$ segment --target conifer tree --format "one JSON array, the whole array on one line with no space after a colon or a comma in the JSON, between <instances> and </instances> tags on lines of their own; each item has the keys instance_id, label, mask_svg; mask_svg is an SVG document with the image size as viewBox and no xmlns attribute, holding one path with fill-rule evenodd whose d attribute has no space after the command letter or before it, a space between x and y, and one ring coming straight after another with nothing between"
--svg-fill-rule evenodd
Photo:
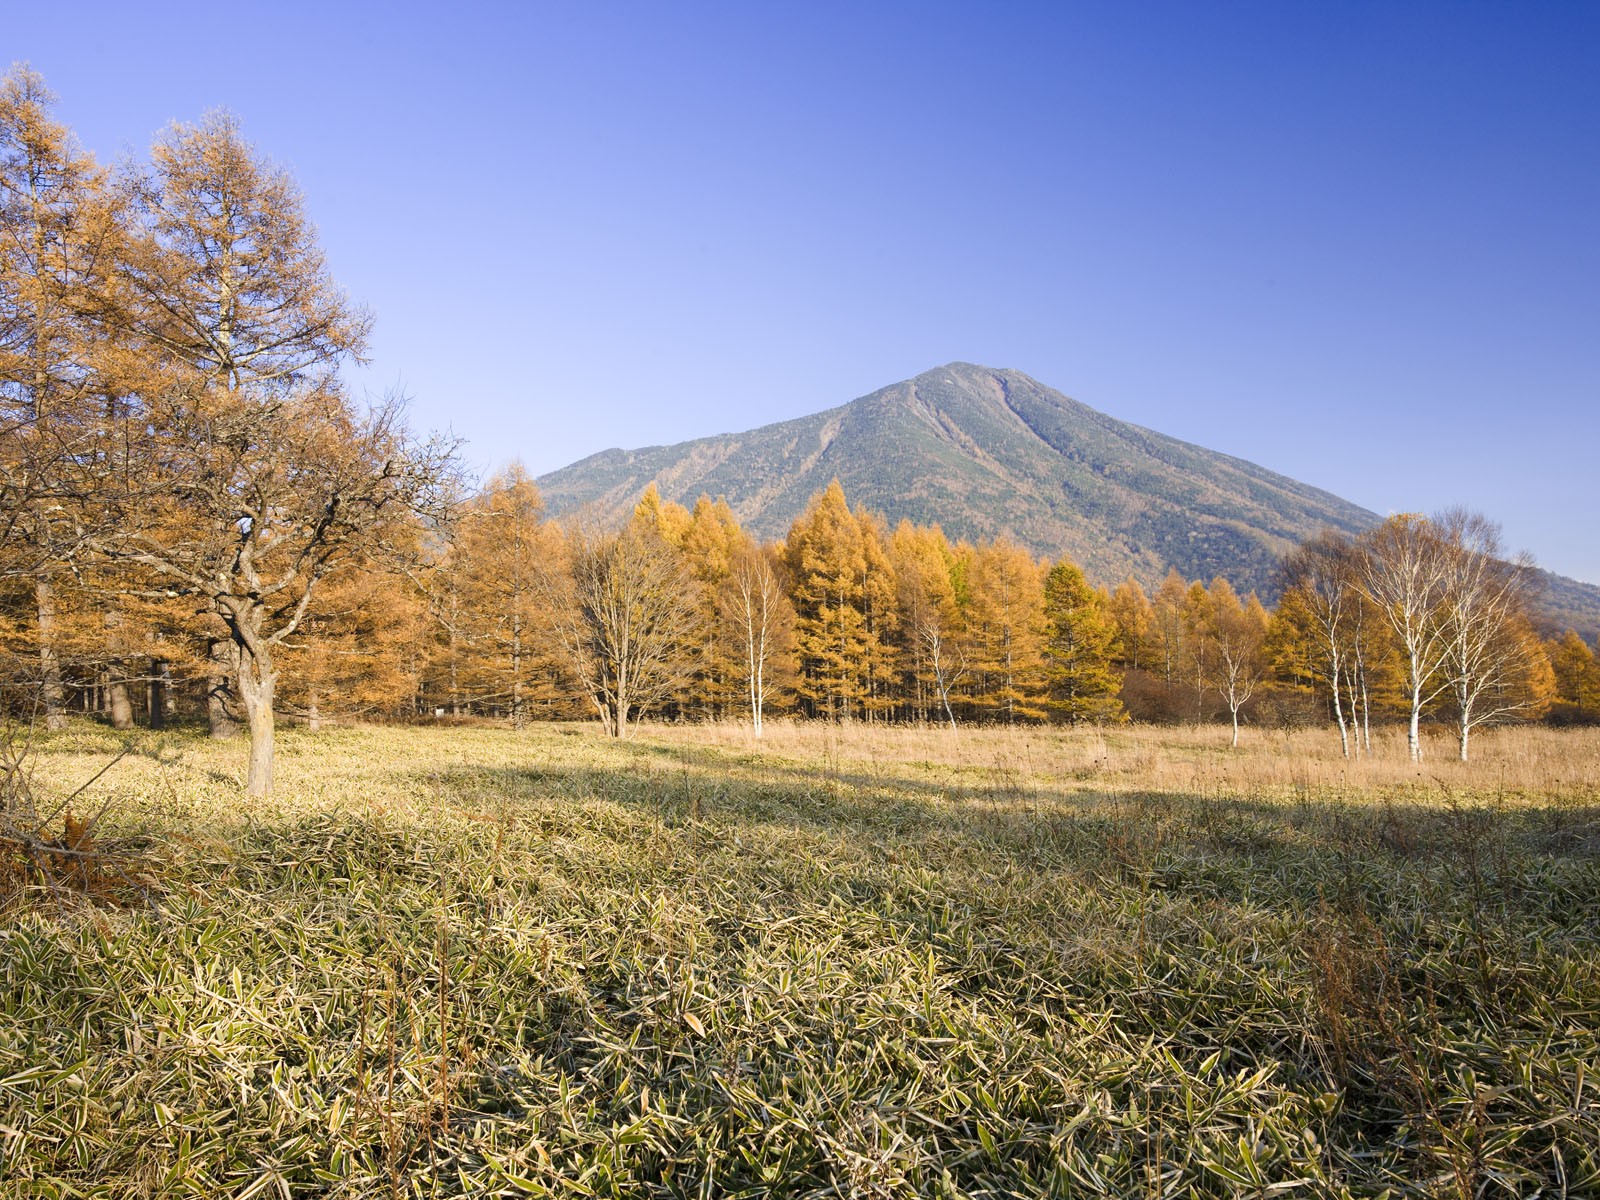
<instances>
[{"instance_id":1,"label":"conifer tree","mask_svg":"<svg viewBox=\"0 0 1600 1200\"><path fill-rule=\"evenodd\" d=\"M480 493L466 505L455 522L454 600L460 610L453 627L466 649L464 672L480 704L508 716L514 729L524 728L534 703L549 704L554 695L555 669L549 650L550 632L540 581L546 571L560 568L561 538L542 523L543 505L537 486L519 462L491 476Z\"/></svg>"},{"instance_id":2,"label":"conifer tree","mask_svg":"<svg viewBox=\"0 0 1600 1200\"><path fill-rule=\"evenodd\" d=\"M1148 665L1150 653L1149 647L1153 638L1155 617L1151 603L1142 586L1130 575L1111 594L1108 611L1117 630L1116 658L1125 670L1139 670Z\"/></svg>"},{"instance_id":3,"label":"conifer tree","mask_svg":"<svg viewBox=\"0 0 1600 1200\"><path fill-rule=\"evenodd\" d=\"M914 712L923 720L935 708L954 730L957 725L950 692L971 668L965 621L956 588L956 556L939 526L917 527L904 519L892 535L889 549L898 592L898 624L903 636L905 687Z\"/></svg>"},{"instance_id":4,"label":"conifer tree","mask_svg":"<svg viewBox=\"0 0 1600 1200\"><path fill-rule=\"evenodd\" d=\"M978 546L969 577L971 608L970 624L975 642L976 671L983 682L982 696L986 711L994 718L1011 725L1021 720L1040 720L1046 715L1043 655L1046 623L1042 567L1030 554L1010 541L1001 539Z\"/></svg>"},{"instance_id":5,"label":"conifer tree","mask_svg":"<svg viewBox=\"0 0 1600 1200\"><path fill-rule=\"evenodd\" d=\"M786 542L786 556L796 617L796 641L800 666L798 690L813 714L842 720L858 714L867 698L865 672L869 636L864 591L868 568L862 527L851 512L839 482L834 479L825 491L818 494L792 527Z\"/></svg>"},{"instance_id":6,"label":"conifer tree","mask_svg":"<svg viewBox=\"0 0 1600 1200\"><path fill-rule=\"evenodd\" d=\"M1088 585L1080 568L1065 558L1052 567L1044 580L1044 607L1048 624L1045 648L1051 707L1072 722L1113 720L1122 717L1122 706L1117 694L1121 681L1112 664L1116 630L1099 595Z\"/></svg>"},{"instance_id":7,"label":"conifer tree","mask_svg":"<svg viewBox=\"0 0 1600 1200\"><path fill-rule=\"evenodd\" d=\"M1569 627L1560 638L1547 641L1544 647L1547 658L1551 665L1557 703L1565 707L1562 715L1568 720L1585 723L1600 723L1600 661L1582 637Z\"/></svg>"},{"instance_id":8,"label":"conifer tree","mask_svg":"<svg viewBox=\"0 0 1600 1200\"><path fill-rule=\"evenodd\" d=\"M86 489L85 470L92 474L110 358L102 327L91 317L107 289L122 228L119 209L111 202L103 173L50 113L55 100L36 71L19 64L0 79L0 572L25 576L32 584L32 634L46 727L59 728L65 719L59 593L68 580L65 561L88 514L74 499Z\"/></svg>"},{"instance_id":9,"label":"conifer tree","mask_svg":"<svg viewBox=\"0 0 1600 1200\"><path fill-rule=\"evenodd\" d=\"M747 541L725 499L700 496L690 514L679 545L696 586L694 630L697 660L681 706L683 711L711 720L725 714L740 690L736 682L738 649L727 624L718 618L735 559Z\"/></svg>"}]
</instances>

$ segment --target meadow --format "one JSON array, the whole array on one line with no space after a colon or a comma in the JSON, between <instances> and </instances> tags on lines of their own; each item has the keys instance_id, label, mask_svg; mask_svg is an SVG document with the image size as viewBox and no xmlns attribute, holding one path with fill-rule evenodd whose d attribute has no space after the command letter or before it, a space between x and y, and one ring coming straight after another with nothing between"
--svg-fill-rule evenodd
<instances>
[{"instance_id":1,"label":"meadow","mask_svg":"<svg viewBox=\"0 0 1600 1200\"><path fill-rule=\"evenodd\" d=\"M183 731L145 736L72 802L78 817L106 811L83 846L43 874L14 853L0 863L0 1191L5 1197L726 1196L1588 1196L1600 1187L1600 731L1493 730L1461 765L1442 736L1419 769L1386 732L1369 760L1345 763L1330 732L1248 733L1234 753L1222 729L895 729L777 723L757 742L744 727L649 726L620 744L590 726L294 729L281 734L276 792L264 802L241 798L242 748ZM87 723L37 740L26 764L41 809L87 782L125 746L118 734Z\"/></svg>"}]
</instances>

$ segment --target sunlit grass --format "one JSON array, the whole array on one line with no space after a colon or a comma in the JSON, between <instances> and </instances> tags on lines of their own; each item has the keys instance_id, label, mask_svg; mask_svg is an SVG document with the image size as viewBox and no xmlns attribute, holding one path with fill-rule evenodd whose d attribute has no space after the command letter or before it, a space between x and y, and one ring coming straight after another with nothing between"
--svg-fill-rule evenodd
<instances>
[{"instance_id":1,"label":"sunlit grass","mask_svg":"<svg viewBox=\"0 0 1600 1200\"><path fill-rule=\"evenodd\" d=\"M116 802L96 837L159 880L155 900L73 905L44 894L14 895L0 930L0 1193L22 1196L719 1195L1380 1195L1585 1195L1600 1191L1600 794L1600 738L1529 730L1486 736L1465 768L1440 751L1419 772L1388 742L1370 763L1344 764L1326 734L1258 735L1232 755L1218 731L961 731L777 725L760 743L740 728L655 727L620 745L587 728L288 731L272 801L240 799L241 750L184 733L149 740L95 786ZM37 783L70 792L121 745L111 733L84 725L41 745Z\"/></svg>"}]
</instances>

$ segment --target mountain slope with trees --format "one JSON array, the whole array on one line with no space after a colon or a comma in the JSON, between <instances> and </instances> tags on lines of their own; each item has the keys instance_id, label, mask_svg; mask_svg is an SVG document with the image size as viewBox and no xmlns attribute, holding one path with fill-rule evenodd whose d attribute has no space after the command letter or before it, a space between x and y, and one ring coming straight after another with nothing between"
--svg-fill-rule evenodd
<instances>
[{"instance_id":1,"label":"mountain slope with trees","mask_svg":"<svg viewBox=\"0 0 1600 1200\"><path fill-rule=\"evenodd\" d=\"M688 503L701 494L724 496L743 526L765 539L784 534L810 498L836 477L853 500L897 520L939 525L952 536L977 540L1005 533L1036 553L1073 558L1095 579L1108 582L1131 574L1151 585L1172 568L1194 578L1224 573L1245 587L1269 588L1277 557L1290 545L1326 526L1351 533L1376 523L1376 515L1327 493L1246 462L1114 419L1016 372L954 362L828 411L742 433L638 450L608 450L538 479L552 514L588 508L603 522L620 520L651 481L670 499Z\"/></svg>"},{"instance_id":2,"label":"mountain slope with trees","mask_svg":"<svg viewBox=\"0 0 1600 1200\"><path fill-rule=\"evenodd\" d=\"M1071 558L1096 583L1107 585L1131 576L1152 588L1172 569L1189 578L1226 577L1242 591L1277 594L1277 562L1292 546L1326 528L1352 534L1376 526L1378 514L1266 468L1110 417L1019 372L953 362L824 412L751 430L667 446L607 450L540 477L537 482L552 516L584 511L603 524L619 524L652 482L667 500L690 504L700 495L724 497L742 526L761 539L782 538L813 496L837 478L851 499L897 523L937 524L950 536L974 541L1007 536L1038 555ZM1600 633L1600 588L1544 572L1540 607L1549 628Z\"/></svg>"}]
</instances>

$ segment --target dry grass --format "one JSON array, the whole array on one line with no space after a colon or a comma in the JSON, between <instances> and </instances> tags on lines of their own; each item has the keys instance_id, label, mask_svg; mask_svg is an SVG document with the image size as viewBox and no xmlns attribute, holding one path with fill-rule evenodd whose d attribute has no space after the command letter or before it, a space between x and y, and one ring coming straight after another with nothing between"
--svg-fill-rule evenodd
<instances>
[{"instance_id":1,"label":"dry grass","mask_svg":"<svg viewBox=\"0 0 1600 1200\"><path fill-rule=\"evenodd\" d=\"M0 930L0 1185L6 1196L859 1195L1591 1195L1600 1192L1600 796L1600 737L1511 730L1481 740L1479 762L1408 768L1395 744L1374 761L1344 765L1322 735L1262 736L1231 754L1218 731L962 731L776 726L759 745L740 729L651 728L621 746L588 729L344 730L284 737L278 797L256 805L238 798L239 750L173 734L103 777L84 799L112 803L102 836L160 851L161 895L146 907L65 909L46 901L12 910ZM70 791L116 752L107 734L84 726L41 744L35 787Z\"/></svg>"}]
</instances>

